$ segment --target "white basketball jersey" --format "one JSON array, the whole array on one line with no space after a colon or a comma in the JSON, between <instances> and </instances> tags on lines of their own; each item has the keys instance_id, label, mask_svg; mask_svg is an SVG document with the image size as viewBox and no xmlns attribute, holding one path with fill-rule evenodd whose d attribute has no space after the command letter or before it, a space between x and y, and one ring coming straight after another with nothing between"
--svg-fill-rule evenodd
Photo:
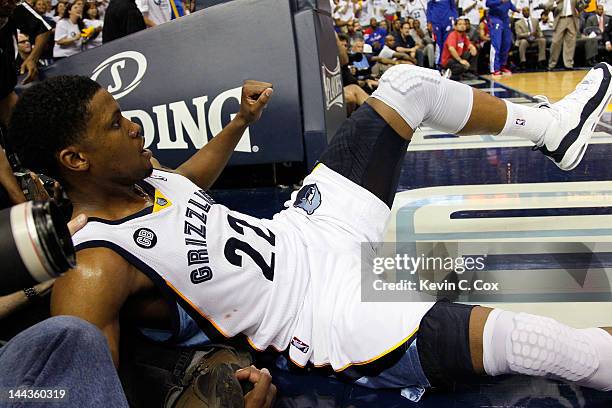
<instances>
[{"instance_id":1,"label":"white basketball jersey","mask_svg":"<svg viewBox=\"0 0 612 408\"><path fill-rule=\"evenodd\" d=\"M231 211L223 205L215 204L210 197L184 176L164 171L155 170L145 182L155 195L155 205L122 220L110 221L90 218L89 223L73 237L77 250L92 247L106 247L115 251L161 286L167 286L182 306L196 312L219 333L228 338L242 333L246 335L250 344L257 349L264 350L270 345L282 350L286 348L291 338L291 333L308 284L306 274L299 274L295 264L296 256L279 256L278 248L290 249L296 244L286 241L282 230L271 230L269 222ZM286 273L275 273L280 270Z\"/></svg>"},{"instance_id":2,"label":"white basketball jersey","mask_svg":"<svg viewBox=\"0 0 612 408\"><path fill-rule=\"evenodd\" d=\"M337 371L374 361L414 338L420 321L433 303L361 302L362 243L381 242L390 209L369 192L321 164L305 180L302 189L294 192L284 211L276 214L272 220L258 219L232 211L222 205L216 204L192 182L178 174L157 170L144 181L151 195L155 194L155 205L121 220L111 221L90 218L89 223L73 237L77 250L93 247L109 247L151 278L157 285L186 310L213 341L244 334L253 348L264 351L269 345L279 350L289 349L288 356L295 365L330 366Z\"/></svg>"}]
</instances>

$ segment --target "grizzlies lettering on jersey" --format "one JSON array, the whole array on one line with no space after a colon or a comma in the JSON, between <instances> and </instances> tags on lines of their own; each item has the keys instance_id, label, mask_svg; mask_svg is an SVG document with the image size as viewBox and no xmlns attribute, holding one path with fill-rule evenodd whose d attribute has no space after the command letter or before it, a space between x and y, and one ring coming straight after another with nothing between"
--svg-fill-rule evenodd
<instances>
[{"instance_id":1,"label":"grizzlies lettering on jersey","mask_svg":"<svg viewBox=\"0 0 612 408\"><path fill-rule=\"evenodd\" d=\"M206 227L207 215L214 203L204 191L199 190L189 199L185 214L184 228L185 244L188 248L193 247L197 247L197 249L189 249L186 256L189 266L197 266L190 273L190 279L193 284L200 284L213 278L213 272L209 264L209 256L206 239ZM195 233L196 238L192 238Z\"/></svg>"}]
</instances>

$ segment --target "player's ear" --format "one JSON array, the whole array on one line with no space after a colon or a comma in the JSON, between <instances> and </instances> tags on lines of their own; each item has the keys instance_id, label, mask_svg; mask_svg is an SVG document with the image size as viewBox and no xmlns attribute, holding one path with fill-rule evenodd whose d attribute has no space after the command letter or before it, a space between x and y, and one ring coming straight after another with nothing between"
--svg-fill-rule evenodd
<instances>
[{"instance_id":1,"label":"player's ear","mask_svg":"<svg viewBox=\"0 0 612 408\"><path fill-rule=\"evenodd\" d=\"M77 146L71 145L61 150L58 154L58 159L60 166L66 169L71 171L80 172L88 170L90 166L90 163L87 157Z\"/></svg>"}]
</instances>

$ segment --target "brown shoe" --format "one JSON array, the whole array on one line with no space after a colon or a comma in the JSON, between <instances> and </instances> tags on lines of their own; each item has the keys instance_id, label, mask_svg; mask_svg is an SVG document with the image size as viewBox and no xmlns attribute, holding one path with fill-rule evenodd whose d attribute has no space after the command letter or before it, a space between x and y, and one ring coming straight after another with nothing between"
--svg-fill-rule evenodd
<instances>
[{"instance_id":1,"label":"brown shoe","mask_svg":"<svg viewBox=\"0 0 612 408\"><path fill-rule=\"evenodd\" d=\"M251 364L250 354L227 348L220 348L209 352L204 355L196 362L191 365L187 370L183 380L184 387L175 387L169 391L164 406L168 408L231 408L244 406L243 390L240 383L235 376L235 371Z\"/></svg>"}]
</instances>

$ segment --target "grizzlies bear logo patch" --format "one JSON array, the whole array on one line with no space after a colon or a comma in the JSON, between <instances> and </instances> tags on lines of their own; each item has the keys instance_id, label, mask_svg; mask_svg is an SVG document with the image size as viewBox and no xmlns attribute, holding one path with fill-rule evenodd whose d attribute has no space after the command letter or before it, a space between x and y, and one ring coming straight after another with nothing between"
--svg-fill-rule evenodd
<instances>
[{"instance_id":1,"label":"grizzlies bear logo patch","mask_svg":"<svg viewBox=\"0 0 612 408\"><path fill-rule=\"evenodd\" d=\"M302 187L297 194L297 196L293 206L299 208L303 209L308 215L312 215L317 208L321 205L321 195L319 190L316 184L309 184Z\"/></svg>"}]
</instances>

